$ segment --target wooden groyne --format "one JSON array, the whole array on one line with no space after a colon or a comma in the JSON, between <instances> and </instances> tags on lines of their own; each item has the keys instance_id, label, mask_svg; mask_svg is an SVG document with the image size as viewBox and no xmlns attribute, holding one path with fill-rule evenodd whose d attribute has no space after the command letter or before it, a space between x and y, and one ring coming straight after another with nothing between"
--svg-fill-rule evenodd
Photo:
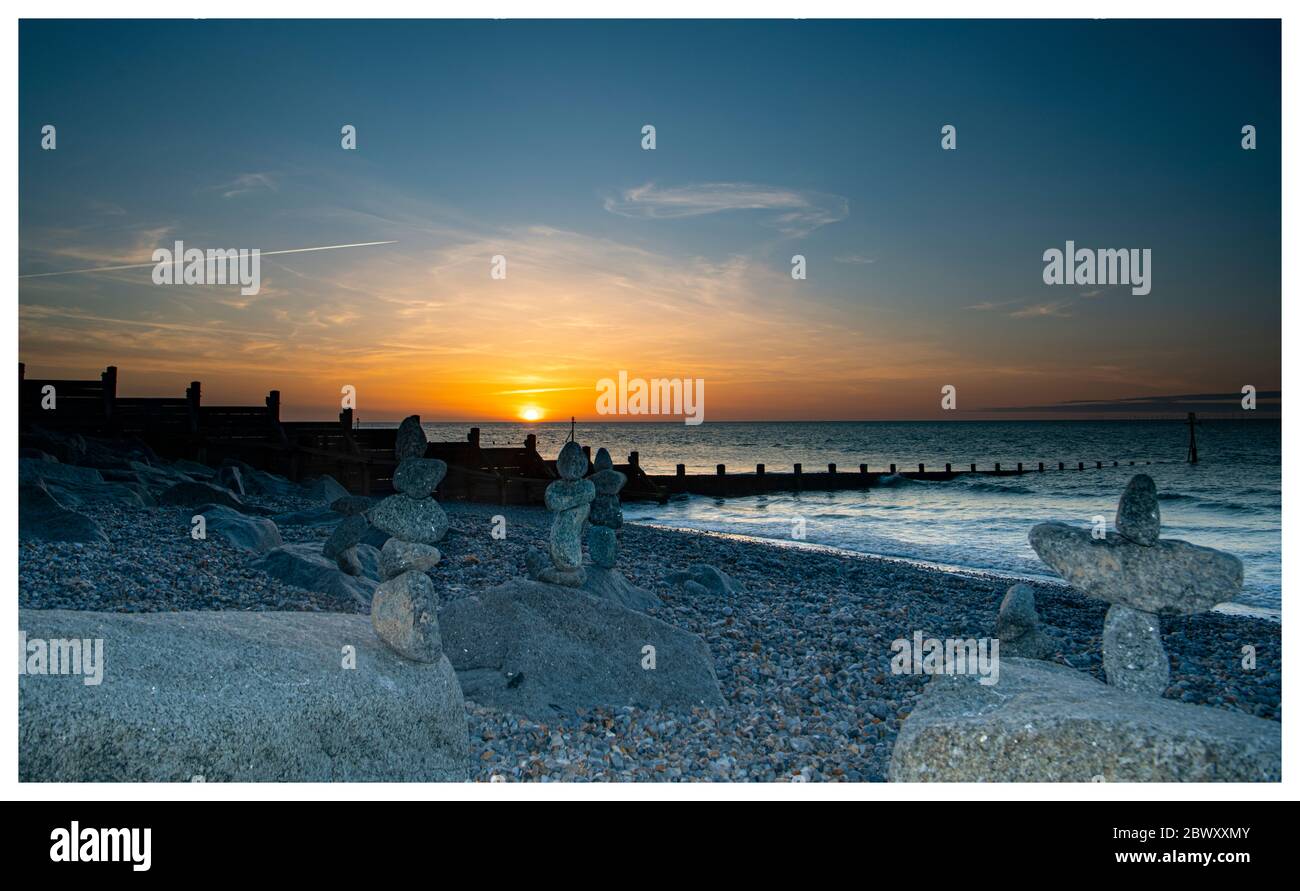
<instances>
[{"instance_id":1,"label":"wooden groyne","mask_svg":"<svg viewBox=\"0 0 1300 891\"><path fill-rule=\"evenodd\" d=\"M827 465L825 470L805 471L802 464L793 464L791 471L768 471L765 464L758 464L753 472L736 473L719 463L714 474L688 474L684 465L678 463L676 473L671 475L649 475L648 479L671 495L692 494L720 497L733 497L778 492L861 490L880 486L883 479L890 477L929 481L947 481L966 475L1003 477L1037 473L1077 471L1122 466L1119 461L1076 462L1006 464L996 462L991 466L943 464L943 469L928 469L926 464L918 464L915 470L901 469L894 463L873 471L866 463L846 472L833 463ZM639 465L638 455L634 451L628 461ZM1127 467L1150 462L1127 461Z\"/></svg>"},{"instance_id":2,"label":"wooden groyne","mask_svg":"<svg viewBox=\"0 0 1300 891\"><path fill-rule=\"evenodd\" d=\"M163 459L187 459L214 466L233 461L300 481L329 474L351 492L369 495L391 492L397 427L359 427L350 408L342 410L334 421L282 421L280 390L270 390L262 405L216 406L202 404L202 383L193 380L182 397L140 398L117 396L118 368L110 365L97 380L35 379L26 377L24 363L19 365L19 443L39 446L42 430L142 443ZM539 455L535 434L518 447L482 446L479 428L470 428L465 441L429 442L425 456L445 460L449 471L438 489L439 497L507 504L541 504L546 486L558 477L554 462ZM664 500L667 496L636 465L614 465L629 476L623 494L628 498Z\"/></svg>"},{"instance_id":3,"label":"wooden groyne","mask_svg":"<svg viewBox=\"0 0 1300 891\"><path fill-rule=\"evenodd\" d=\"M25 376L25 365L19 364L19 441L38 439L38 430L139 441L163 458L192 460L214 466L233 461L300 481L329 474L351 492L370 495L391 492L397 427L358 427L352 409L345 409L332 421L282 421L280 390L270 390L262 405L216 406L202 404L202 383L193 380L180 397L142 398L117 396L118 369L110 365L97 380L32 379ZM735 497L773 492L860 490L879 486L887 476L940 482L964 475L1006 476L1121 466L1119 461L1067 462L985 466L944 464L942 468L901 469L895 464L874 469L863 463L848 471L829 463L825 470L807 471L798 463L789 471L770 471L761 463L751 472L736 473L719 463L714 474L689 474L681 463L671 475L650 475L641 468L639 452L632 451L625 462L614 466L629 477L620 495L625 500L664 501L677 494ZM449 472L438 490L441 498L508 504L541 504L546 486L558 477L554 461L538 454L536 435L530 434L520 446L483 446L479 428L471 428L463 441L429 442L425 455L446 461Z\"/></svg>"}]
</instances>

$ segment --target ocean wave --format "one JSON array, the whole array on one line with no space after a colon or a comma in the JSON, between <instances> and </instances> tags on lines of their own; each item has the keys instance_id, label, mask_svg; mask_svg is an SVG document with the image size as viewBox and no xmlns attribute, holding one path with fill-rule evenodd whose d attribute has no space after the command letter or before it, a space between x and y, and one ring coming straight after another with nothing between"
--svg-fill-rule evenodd
<instances>
[{"instance_id":1,"label":"ocean wave","mask_svg":"<svg viewBox=\"0 0 1300 891\"><path fill-rule=\"evenodd\" d=\"M1027 487L1018 485L994 483L980 480L976 480L966 484L965 488L969 491L1027 495L1038 494L1044 494Z\"/></svg>"}]
</instances>

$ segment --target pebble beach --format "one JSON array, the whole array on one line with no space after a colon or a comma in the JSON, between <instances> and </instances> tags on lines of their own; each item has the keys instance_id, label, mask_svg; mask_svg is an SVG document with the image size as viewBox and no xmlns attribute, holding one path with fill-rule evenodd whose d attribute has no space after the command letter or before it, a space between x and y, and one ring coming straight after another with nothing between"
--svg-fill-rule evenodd
<instances>
[{"instance_id":1,"label":"pebble beach","mask_svg":"<svg viewBox=\"0 0 1300 891\"><path fill-rule=\"evenodd\" d=\"M466 701L477 781L884 781L900 723L912 709L928 678L890 672L891 642L920 630L931 637L990 637L1009 580L1001 577L940 571L912 563L723 535L630 524L624 527L619 568L630 581L659 595L664 603L646 612L705 640L727 707L664 712L633 708L574 710L539 721ZM19 599L21 608L146 612L194 610L366 612L353 598L310 591L277 580L252 566L254 556L215 537L200 541L190 537L191 508L134 506L88 500L78 511L100 523L108 543L21 541L19 549ZM1280 721L1280 624L1266 619L1211 613L1161 621L1172 672L1165 697ZM445 502L451 528L439 545L444 558L430 574L444 605L525 573L525 551L546 539L551 517L545 509ZM1043 627L1059 646L1052 660L1102 679L1101 637L1106 605L1061 585L1033 585ZM301 520L320 515L321 504L291 495L249 496L244 500L275 521L285 544L323 542L333 527ZM683 589L670 576L698 563L725 571L741 590L728 593ZM1254 647L1255 668L1243 668L1243 647ZM493 538L494 517L505 517L505 537Z\"/></svg>"}]
</instances>

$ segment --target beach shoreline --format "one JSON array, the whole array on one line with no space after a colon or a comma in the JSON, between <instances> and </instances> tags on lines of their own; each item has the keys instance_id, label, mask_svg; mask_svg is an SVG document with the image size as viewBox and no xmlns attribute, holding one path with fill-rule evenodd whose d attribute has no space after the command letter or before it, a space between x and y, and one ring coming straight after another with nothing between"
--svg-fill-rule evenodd
<instances>
[{"instance_id":1,"label":"beach shoreline","mask_svg":"<svg viewBox=\"0 0 1300 891\"><path fill-rule=\"evenodd\" d=\"M624 526L619 568L630 581L659 595L664 602L647 613L705 639L727 707L674 712L625 707L580 710L541 721L466 702L473 760L477 780L647 780L884 781L900 723L913 709L929 678L890 672L891 642L914 636L981 638L994 636L997 610L1010 580L994 576L947 572L904 561L744 537L667 529L635 523ZM300 590L251 567L256 555L214 538L198 542L188 535L194 508L128 506L90 499L76 509L99 522L110 541L105 545L22 541L19 550L20 607L142 612L180 610L270 610L367 612L363 605L344 597ZM1280 721L1280 626L1273 620L1213 613L1163 620L1163 639L1172 661L1168 697ZM545 540L551 517L543 508L448 502L451 530L439 545L444 560L429 573L444 605L524 574L524 553ZM1106 606L1058 584L1032 584L1044 628L1060 643L1055 661L1101 678L1101 633ZM293 495L244 499L276 520L285 543L322 544L333 525L292 522L329 512L321 503ZM742 590L729 595L683 591L668 576L703 562L726 572ZM1254 646L1258 667L1248 672L1240 666L1242 645ZM498 517L505 519L505 537L491 536Z\"/></svg>"}]
</instances>

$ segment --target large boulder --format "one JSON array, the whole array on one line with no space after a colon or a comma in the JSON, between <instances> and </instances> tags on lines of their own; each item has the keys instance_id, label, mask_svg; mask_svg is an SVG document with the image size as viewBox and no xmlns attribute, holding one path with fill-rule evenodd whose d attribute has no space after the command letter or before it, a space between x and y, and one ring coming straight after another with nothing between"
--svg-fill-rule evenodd
<instances>
[{"instance_id":1,"label":"large boulder","mask_svg":"<svg viewBox=\"0 0 1300 891\"><path fill-rule=\"evenodd\" d=\"M228 489L208 482L190 481L175 484L162 493L158 500L160 506L180 506L197 507L209 504L224 506L243 512L246 508L241 499Z\"/></svg>"},{"instance_id":2,"label":"large boulder","mask_svg":"<svg viewBox=\"0 0 1300 891\"><path fill-rule=\"evenodd\" d=\"M37 479L19 482L19 540L38 540L58 542L107 543L107 536L97 522L90 518L65 508Z\"/></svg>"},{"instance_id":3,"label":"large boulder","mask_svg":"<svg viewBox=\"0 0 1300 891\"><path fill-rule=\"evenodd\" d=\"M1242 561L1230 554L1178 540L1158 540L1150 546L1137 543L1121 535L1094 538L1090 530L1055 522L1034 525L1029 535L1031 545L1042 560L1069 583L1090 596L1158 615L1189 615L1208 610L1219 603L1232 600L1241 590L1243 578Z\"/></svg>"},{"instance_id":4,"label":"large boulder","mask_svg":"<svg viewBox=\"0 0 1300 891\"><path fill-rule=\"evenodd\" d=\"M197 511L205 518L206 532L236 547L258 553L265 553L281 546L283 542L278 528L274 522L266 518L249 516L221 505L207 505Z\"/></svg>"},{"instance_id":5,"label":"large boulder","mask_svg":"<svg viewBox=\"0 0 1300 891\"><path fill-rule=\"evenodd\" d=\"M100 484L106 480L98 469L64 464L53 461L38 460L31 458L19 458L19 477L23 482L36 478L46 482L64 482L83 485Z\"/></svg>"},{"instance_id":6,"label":"large boulder","mask_svg":"<svg viewBox=\"0 0 1300 891\"><path fill-rule=\"evenodd\" d=\"M890 781L1015 782L1133 782L1280 781L1280 724L1235 712L1124 692L1064 666L1032 659L1002 658L996 685L983 685L976 674L934 676L913 712L905 719L892 753Z\"/></svg>"},{"instance_id":7,"label":"large boulder","mask_svg":"<svg viewBox=\"0 0 1300 891\"><path fill-rule=\"evenodd\" d=\"M329 475L323 475L303 485L306 492L298 492L310 500L328 505L350 494L347 489L340 484Z\"/></svg>"},{"instance_id":8,"label":"large boulder","mask_svg":"<svg viewBox=\"0 0 1300 891\"><path fill-rule=\"evenodd\" d=\"M630 609L572 588L515 578L491 590L447 604L438 617L444 650L455 667L468 700L538 718L577 708L633 706L670 709L724 706L708 648L700 637Z\"/></svg>"},{"instance_id":9,"label":"large boulder","mask_svg":"<svg viewBox=\"0 0 1300 891\"><path fill-rule=\"evenodd\" d=\"M269 551L251 565L284 583L309 591L326 594L339 598L351 598L361 605L369 606L377 582L362 576L353 576L343 571L336 562L323 556L319 545L301 544L287 544Z\"/></svg>"},{"instance_id":10,"label":"large boulder","mask_svg":"<svg viewBox=\"0 0 1300 891\"><path fill-rule=\"evenodd\" d=\"M662 605L662 600L654 593L631 583L617 569L594 565L586 568L586 576L581 589L594 596L633 610L642 611Z\"/></svg>"},{"instance_id":11,"label":"large boulder","mask_svg":"<svg viewBox=\"0 0 1300 891\"><path fill-rule=\"evenodd\" d=\"M102 639L105 670L98 685L85 684L86 677L28 674L19 677L19 775L23 782L185 782L200 778L210 782L466 781L471 771L466 718L461 691L449 662L419 663L403 659L376 639L367 616L332 613L208 612L129 614L49 610L20 610L20 627L31 639Z\"/></svg>"}]
</instances>

